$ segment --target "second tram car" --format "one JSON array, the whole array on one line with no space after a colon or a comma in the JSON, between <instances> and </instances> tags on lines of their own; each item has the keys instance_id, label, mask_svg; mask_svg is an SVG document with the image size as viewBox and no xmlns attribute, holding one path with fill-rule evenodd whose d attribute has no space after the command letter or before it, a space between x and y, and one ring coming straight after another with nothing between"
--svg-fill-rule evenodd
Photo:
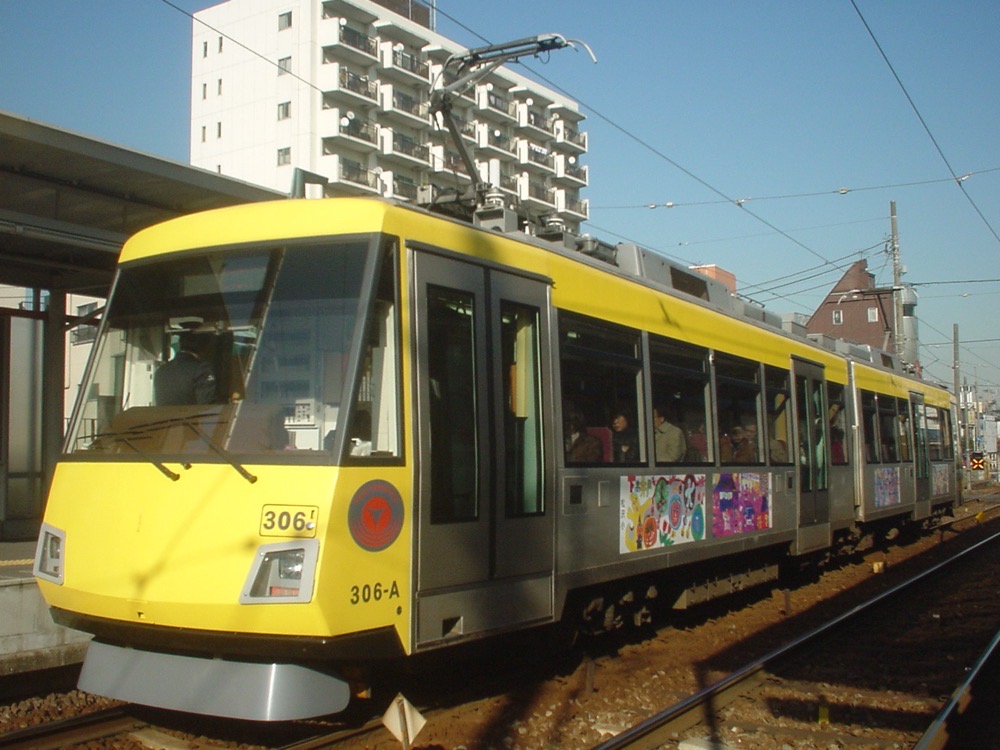
<instances>
[{"instance_id":1,"label":"second tram car","mask_svg":"<svg viewBox=\"0 0 1000 750\"><path fill-rule=\"evenodd\" d=\"M608 245L558 232L534 235L485 228L380 199L338 199L260 203L187 216L143 231L126 244L47 504L34 570L56 621L94 634L79 686L98 694L185 711L267 721L340 712L352 697L348 675L373 659L410 654L515 629L566 621L594 632L644 620L652 595L682 606L774 576L780 558L826 550L869 530L925 520L960 499L948 391L902 372L887 355L837 342L812 342L735 299L719 284L633 245Z\"/></svg>"}]
</instances>

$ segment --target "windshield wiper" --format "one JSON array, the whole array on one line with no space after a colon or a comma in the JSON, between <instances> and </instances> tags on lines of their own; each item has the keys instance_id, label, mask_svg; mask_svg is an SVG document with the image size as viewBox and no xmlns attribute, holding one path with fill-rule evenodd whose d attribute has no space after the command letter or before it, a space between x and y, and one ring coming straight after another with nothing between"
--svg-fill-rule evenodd
<instances>
[{"instance_id":1,"label":"windshield wiper","mask_svg":"<svg viewBox=\"0 0 1000 750\"><path fill-rule=\"evenodd\" d=\"M256 482L258 478L247 470L227 451L216 443L210 436L205 433L188 419L179 419L183 424L187 426L198 435L209 448L222 458L250 483L252 484Z\"/></svg>"},{"instance_id":2,"label":"windshield wiper","mask_svg":"<svg viewBox=\"0 0 1000 750\"><path fill-rule=\"evenodd\" d=\"M114 441L124 443L142 458L149 462L167 477L173 481L177 481L181 475L169 469L162 463L158 461L134 444L131 440L123 436L110 434L106 434L98 437L108 437ZM181 464L186 469L192 468L190 464Z\"/></svg>"}]
</instances>

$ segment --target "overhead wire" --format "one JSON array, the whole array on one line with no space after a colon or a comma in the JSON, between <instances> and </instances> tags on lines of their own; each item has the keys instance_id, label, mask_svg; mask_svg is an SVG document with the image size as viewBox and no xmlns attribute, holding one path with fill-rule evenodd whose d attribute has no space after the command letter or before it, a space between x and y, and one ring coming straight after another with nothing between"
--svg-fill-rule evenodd
<instances>
[{"instance_id":1,"label":"overhead wire","mask_svg":"<svg viewBox=\"0 0 1000 750\"><path fill-rule=\"evenodd\" d=\"M967 200L997 241L1000 244L1000 236L969 194L964 185L967 176L959 176L953 168L940 145L902 81L857 4L855 0L850 0L858 16L910 105L917 118L958 186Z\"/></svg>"},{"instance_id":2,"label":"overhead wire","mask_svg":"<svg viewBox=\"0 0 1000 750\"><path fill-rule=\"evenodd\" d=\"M828 190L753 197L749 196L737 199L741 205L750 202L770 201L849 194L859 192L895 189L953 182L956 178L937 178L925 180L858 187L844 187ZM716 200L714 201L668 201L663 203L649 202L638 204L632 204L605 206L591 204L591 209L604 210L675 208L727 204L729 200ZM966 173L960 179L964 181L974 176L999 171L1000 167L989 168Z\"/></svg>"}]
</instances>

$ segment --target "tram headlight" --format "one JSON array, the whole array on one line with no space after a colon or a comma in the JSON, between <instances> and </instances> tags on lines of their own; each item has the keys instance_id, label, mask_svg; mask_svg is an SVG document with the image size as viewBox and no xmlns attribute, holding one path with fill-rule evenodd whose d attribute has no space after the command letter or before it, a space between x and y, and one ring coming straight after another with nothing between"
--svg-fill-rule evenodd
<instances>
[{"instance_id":1,"label":"tram headlight","mask_svg":"<svg viewBox=\"0 0 1000 750\"><path fill-rule=\"evenodd\" d=\"M318 540L307 539L264 545L258 548L240 598L241 603L298 603L311 601L318 550Z\"/></svg>"},{"instance_id":2,"label":"tram headlight","mask_svg":"<svg viewBox=\"0 0 1000 750\"><path fill-rule=\"evenodd\" d=\"M34 561L33 572L36 577L59 584L63 584L64 568L65 532L43 522L40 532Z\"/></svg>"}]
</instances>

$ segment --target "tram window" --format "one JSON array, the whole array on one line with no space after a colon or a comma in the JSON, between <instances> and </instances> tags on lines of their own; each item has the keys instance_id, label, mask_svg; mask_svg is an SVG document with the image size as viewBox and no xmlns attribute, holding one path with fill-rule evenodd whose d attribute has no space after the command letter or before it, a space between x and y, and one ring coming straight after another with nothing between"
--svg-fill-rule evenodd
<instances>
[{"instance_id":1,"label":"tram window","mask_svg":"<svg viewBox=\"0 0 1000 750\"><path fill-rule=\"evenodd\" d=\"M948 410L926 405L927 435L931 460L949 460L953 458L953 448L951 424L950 419L952 413Z\"/></svg>"},{"instance_id":2,"label":"tram window","mask_svg":"<svg viewBox=\"0 0 1000 750\"><path fill-rule=\"evenodd\" d=\"M705 427L711 424L709 406L708 350L701 348L651 335L649 343L653 409L652 422L646 427L652 430L655 460L658 465L681 463L708 463L712 457Z\"/></svg>"},{"instance_id":3,"label":"tram window","mask_svg":"<svg viewBox=\"0 0 1000 750\"><path fill-rule=\"evenodd\" d=\"M897 423L896 400L886 395L879 395L877 399L878 407L879 429L881 444L881 458L884 463L895 463L899 461L899 453L897 441Z\"/></svg>"},{"instance_id":4,"label":"tram window","mask_svg":"<svg viewBox=\"0 0 1000 750\"><path fill-rule=\"evenodd\" d=\"M502 372L508 376L503 378L503 431L505 466L506 510L508 518L543 514L545 510L542 486L542 459L541 400L539 370L539 312L536 308L501 300Z\"/></svg>"},{"instance_id":5,"label":"tram window","mask_svg":"<svg viewBox=\"0 0 1000 750\"><path fill-rule=\"evenodd\" d=\"M645 462L646 421L642 417L642 364L640 352L640 335L638 331L571 314L560 315L560 350L564 412L565 459L567 464L596 463L617 463L636 466Z\"/></svg>"},{"instance_id":6,"label":"tram window","mask_svg":"<svg viewBox=\"0 0 1000 750\"><path fill-rule=\"evenodd\" d=\"M845 393L845 386L827 381L827 393L830 437L831 463L835 465L843 465L848 463L846 435Z\"/></svg>"},{"instance_id":7,"label":"tram window","mask_svg":"<svg viewBox=\"0 0 1000 750\"><path fill-rule=\"evenodd\" d=\"M792 455L789 447L792 443L792 414L790 396L789 371L769 366L765 366L765 379L768 437L768 457L771 464L786 465L792 463Z\"/></svg>"},{"instance_id":8,"label":"tram window","mask_svg":"<svg viewBox=\"0 0 1000 750\"><path fill-rule=\"evenodd\" d=\"M724 464L760 463L759 417L760 403L759 363L728 355L716 354L715 359L716 385L720 458Z\"/></svg>"},{"instance_id":9,"label":"tram window","mask_svg":"<svg viewBox=\"0 0 1000 750\"><path fill-rule=\"evenodd\" d=\"M430 385L431 497L431 522L436 524L475 520L479 516L477 437L477 421L474 299L472 293L427 285L427 309L428 343L431 349L428 361Z\"/></svg>"},{"instance_id":10,"label":"tram window","mask_svg":"<svg viewBox=\"0 0 1000 750\"><path fill-rule=\"evenodd\" d=\"M878 448L879 443L878 434L878 419L875 393L868 391L861 391L861 399L863 422L863 428L865 444L865 458L867 463L881 463L881 454Z\"/></svg>"},{"instance_id":11,"label":"tram window","mask_svg":"<svg viewBox=\"0 0 1000 750\"><path fill-rule=\"evenodd\" d=\"M896 431L899 460L903 462L910 462L912 458L910 447L912 443L911 438L909 411L909 402L905 399L896 399L896 408L897 412L896 425Z\"/></svg>"}]
</instances>

